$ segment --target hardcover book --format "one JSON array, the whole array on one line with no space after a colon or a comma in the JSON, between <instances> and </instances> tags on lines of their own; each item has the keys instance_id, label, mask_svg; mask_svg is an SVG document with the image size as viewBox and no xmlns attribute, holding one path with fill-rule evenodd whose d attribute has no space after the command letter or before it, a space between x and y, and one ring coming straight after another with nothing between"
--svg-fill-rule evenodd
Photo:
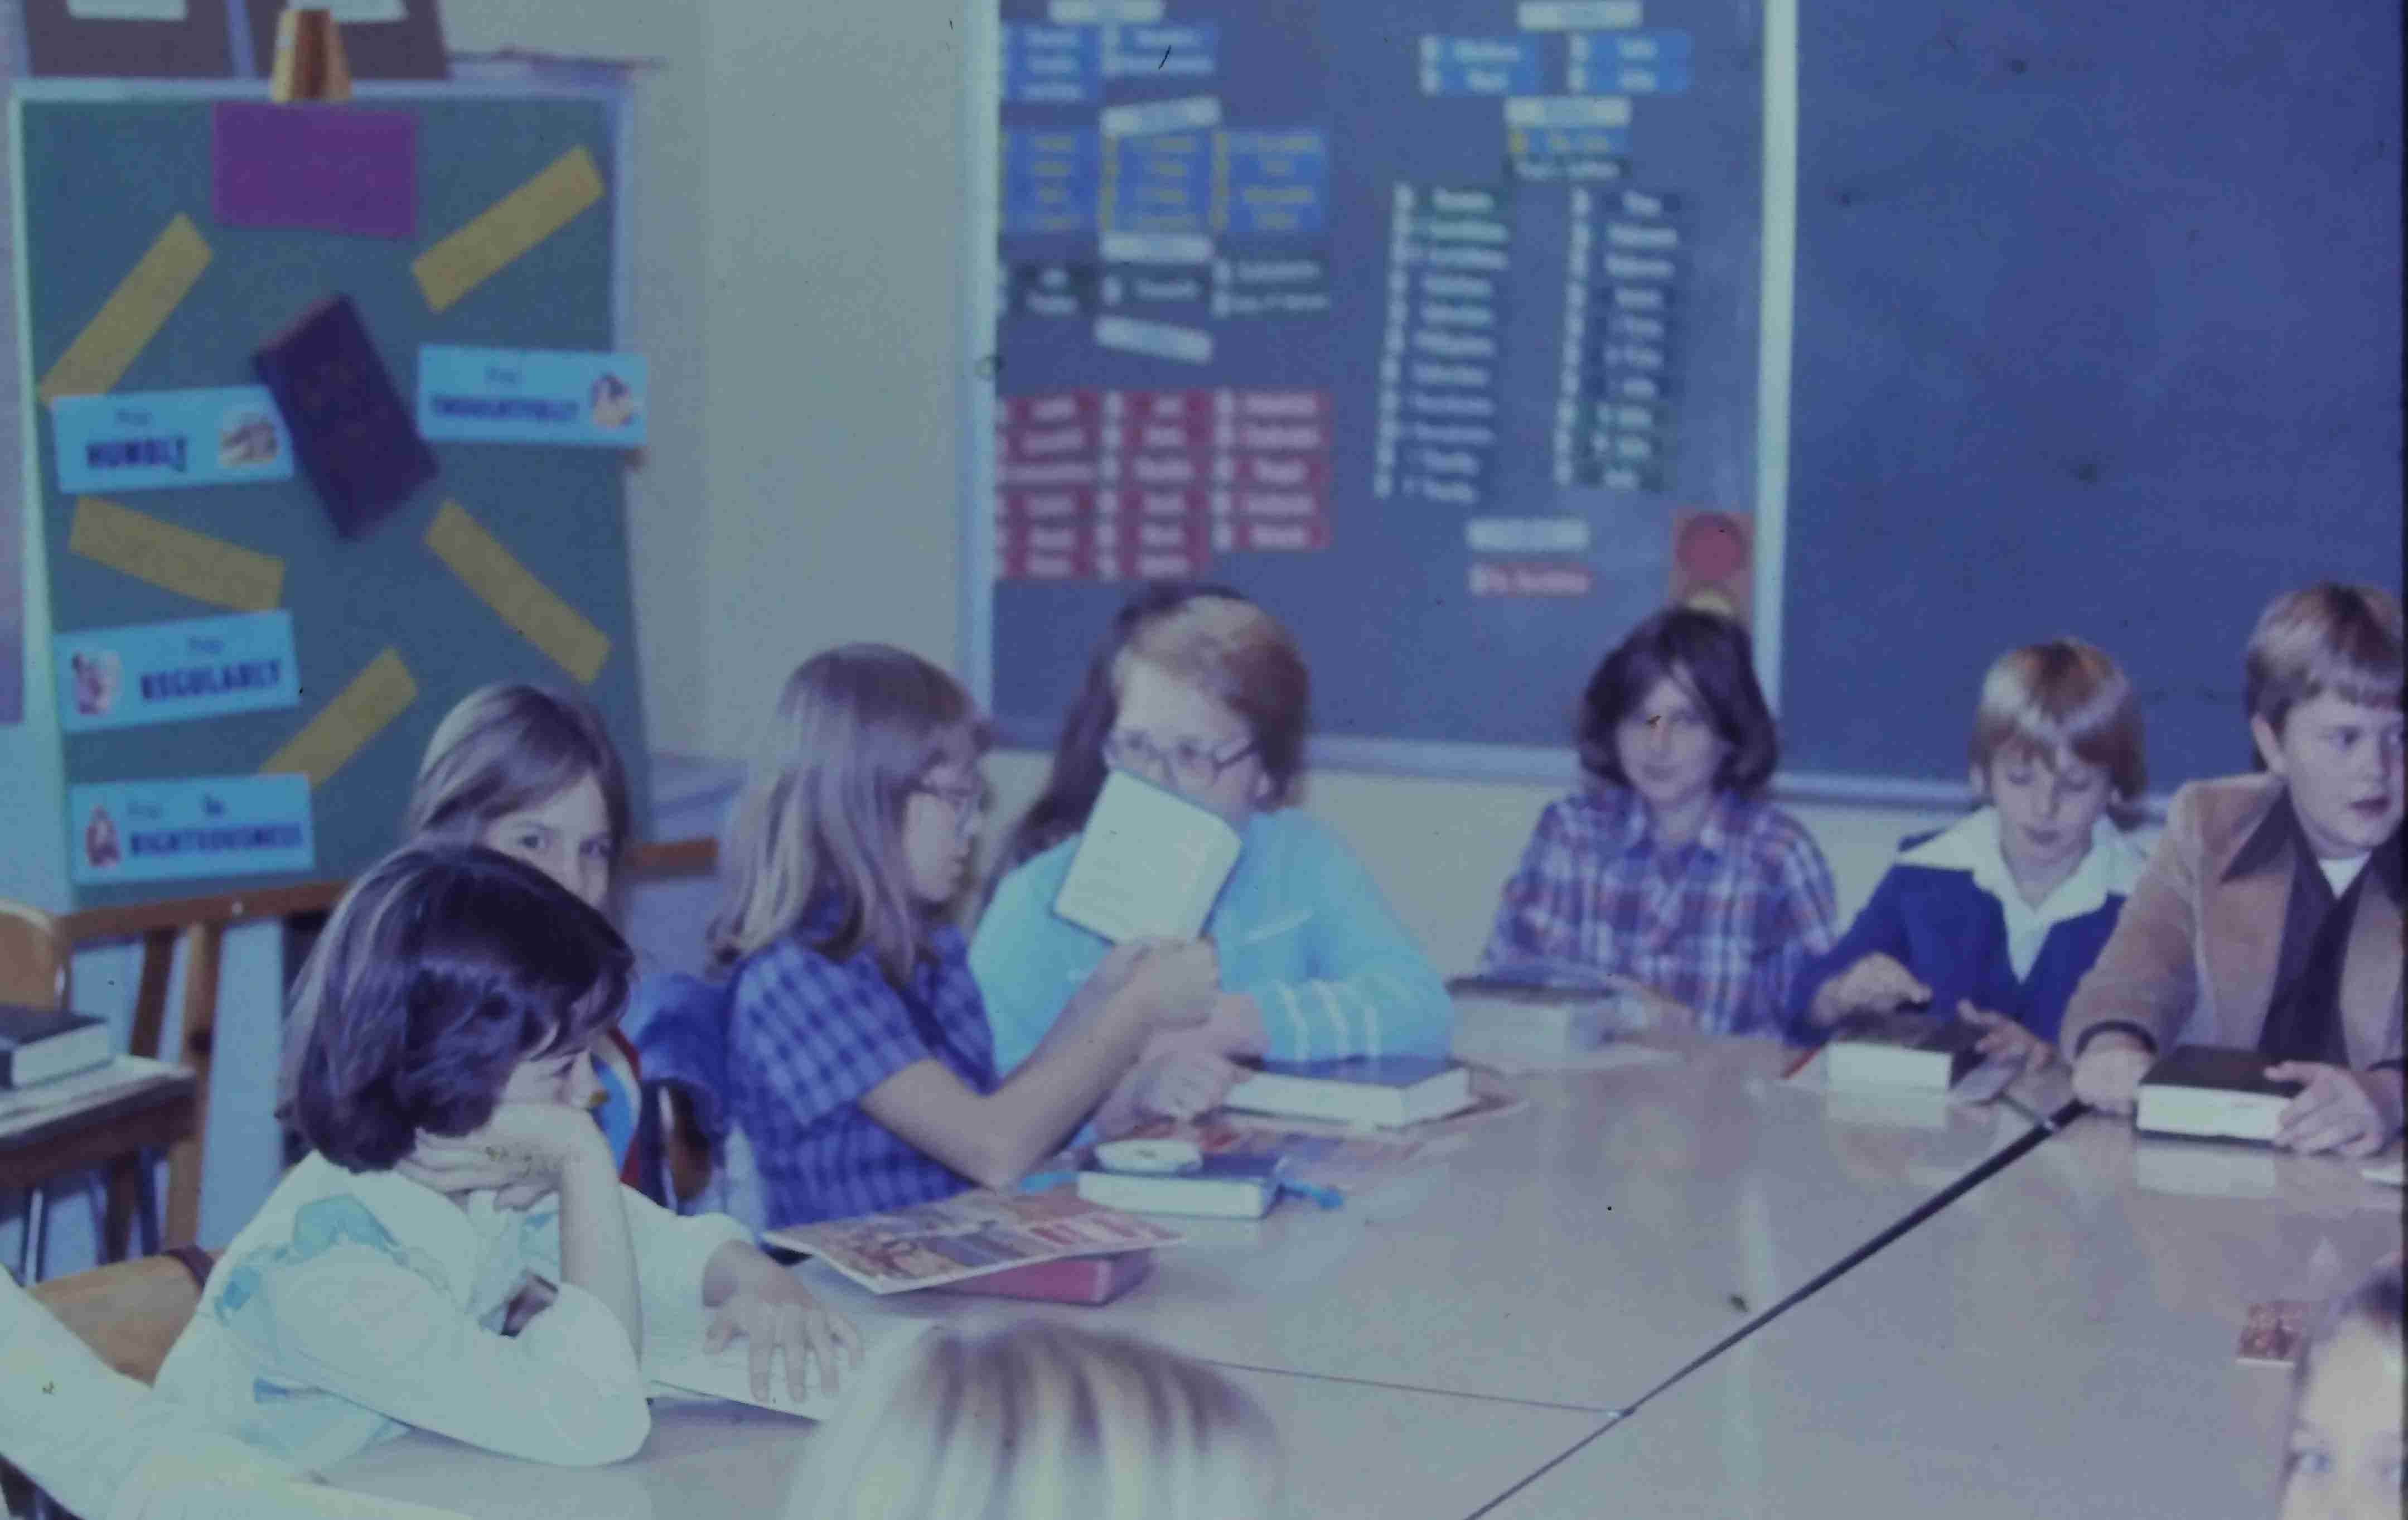
<instances>
[{"instance_id":1,"label":"hardcover book","mask_svg":"<svg viewBox=\"0 0 2408 1520\"><path fill-rule=\"evenodd\" d=\"M2280 1113L2301 1089L2300 1083L2274 1081L2264 1074L2272 1060L2256 1050L2184 1044L2159 1058L2140 1083L2135 1125L2141 1131L2265 1141L2274 1139Z\"/></svg>"},{"instance_id":2,"label":"hardcover book","mask_svg":"<svg viewBox=\"0 0 2408 1520\"><path fill-rule=\"evenodd\" d=\"M1828 1078L1833 1087L1881 1084L1908 1085L1943 1092L1982 1061L1976 1047L1983 1030L1969 1022L1902 1011L1893 1013L1859 1015L1842 1022L1827 1048Z\"/></svg>"},{"instance_id":3,"label":"hardcover book","mask_svg":"<svg viewBox=\"0 0 2408 1520\"><path fill-rule=\"evenodd\" d=\"M113 1054L110 1031L104 1020L74 1013L38 1010L19 1005L0 1004L0 1091L30 1086L105 1065Z\"/></svg>"},{"instance_id":4,"label":"hardcover book","mask_svg":"<svg viewBox=\"0 0 2408 1520\"><path fill-rule=\"evenodd\" d=\"M253 368L274 396L294 440L295 457L342 538L359 538L437 474L437 465L348 296L335 295L315 303L253 354Z\"/></svg>"},{"instance_id":5,"label":"hardcover book","mask_svg":"<svg viewBox=\"0 0 2408 1520\"><path fill-rule=\"evenodd\" d=\"M1259 1061L1256 1074L1238 1082L1224 1100L1228 1108L1391 1128L1455 1113L1472 1103L1469 1068L1440 1058L1398 1056L1361 1057L1303 1062Z\"/></svg>"}]
</instances>

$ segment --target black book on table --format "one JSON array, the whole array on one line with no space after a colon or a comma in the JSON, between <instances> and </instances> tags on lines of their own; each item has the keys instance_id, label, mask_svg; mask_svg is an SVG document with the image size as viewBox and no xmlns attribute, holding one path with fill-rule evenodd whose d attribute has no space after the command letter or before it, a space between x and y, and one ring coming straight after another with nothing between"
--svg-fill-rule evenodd
<instances>
[{"instance_id":1,"label":"black book on table","mask_svg":"<svg viewBox=\"0 0 2408 1520\"><path fill-rule=\"evenodd\" d=\"M333 295L314 303L253 353L253 368L271 393L293 437L296 461L343 538L357 538L368 531L437 474L437 465L348 296Z\"/></svg>"}]
</instances>

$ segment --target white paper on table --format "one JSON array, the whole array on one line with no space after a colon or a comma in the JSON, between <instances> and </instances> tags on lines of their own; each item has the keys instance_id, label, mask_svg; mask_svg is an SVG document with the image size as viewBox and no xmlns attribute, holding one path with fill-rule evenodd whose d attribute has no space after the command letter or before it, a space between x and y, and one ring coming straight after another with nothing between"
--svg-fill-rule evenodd
<instances>
[{"instance_id":1,"label":"white paper on table","mask_svg":"<svg viewBox=\"0 0 2408 1520\"><path fill-rule=\"evenodd\" d=\"M837 1392L829 1395L816 1358L808 1365L805 1377L806 1396L799 1403L789 1397L790 1386L782 1355L771 1359L769 1400L756 1398L752 1390L749 1344L740 1334L716 1354L704 1348L710 1314L700 1311L665 1326L647 1325L641 1368L649 1383L677 1394L700 1394L816 1420L827 1419L878 1370L908 1355L920 1338L935 1327L935 1321L869 1316L849 1306L844 1312L862 1336L863 1358L860 1367L841 1369Z\"/></svg>"}]
</instances>

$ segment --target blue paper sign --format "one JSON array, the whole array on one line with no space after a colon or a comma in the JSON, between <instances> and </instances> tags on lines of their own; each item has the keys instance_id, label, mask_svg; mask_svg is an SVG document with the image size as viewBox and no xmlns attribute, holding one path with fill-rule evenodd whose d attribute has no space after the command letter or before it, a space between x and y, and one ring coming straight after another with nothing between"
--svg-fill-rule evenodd
<instances>
[{"instance_id":1,"label":"blue paper sign","mask_svg":"<svg viewBox=\"0 0 2408 1520\"><path fill-rule=\"evenodd\" d=\"M67 823L72 879L90 885L236 875L280 874L312 870L315 861L308 779L299 774L268 775L88 784L70 787Z\"/></svg>"},{"instance_id":2,"label":"blue paper sign","mask_svg":"<svg viewBox=\"0 0 2408 1520\"><path fill-rule=\"evenodd\" d=\"M133 491L291 479L294 471L290 435L267 390L258 385L211 389L59 397L51 406L61 490L74 494Z\"/></svg>"},{"instance_id":3,"label":"blue paper sign","mask_svg":"<svg viewBox=\"0 0 2408 1520\"><path fill-rule=\"evenodd\" d=\"M1541 63L1539 39L1531 36L1485 37L1426 36L1420 43L1420 73L1422 93L1431 95L1504 95L1535 93L1540 87Z\"/></svg>"},{"instance_id":4,"label":"blue paper sign","mask_svg":"<svg viewBox=\"0 0 2408 1520\"><path fill-rule=\"evenodd\" d=\"M479 349L425 345L419 352L418 428L428 440L511 442L633 449L646 442L646 363L640 356L616 353Z\"/></svg>"},{"instance_id":5,"label":"blue paper sign","mask_svg":"<svg viewBox=\"0 0 2408 1520\"><path fill-rule=\"evenodd\" d=\"M1098 27L1007 24L1002 27L1001 93L1004 105L1076 105L1096 103L1101 96L1103 72Z\"/></svg>"},{"instance_id":6,"label":"blue paper sign","mask_svg":"<svg viewBox=\"0 0 2408 1520\"><path fill-rule=\"evenodd\" d=\"M1218 22L1205 22L1182 24L1131 24L1105 28L1102 42L1102 71L1105 79L1132 78L1166 79L1208 77L1216 72L1219 36Z\"/></svg>"},{"instance_id":7,"label":"blue paper sign","mask_svg":"<svg viewBox=\"0 0 2408 1520\"><path fill-rule=\"evenodd\" d=\"M63 729L71 732L135 726L216 715L297 706L298 687L292 614L284 609L147 624L62 632L54 640L58 706Z\"/></svg>"}]
</instances>

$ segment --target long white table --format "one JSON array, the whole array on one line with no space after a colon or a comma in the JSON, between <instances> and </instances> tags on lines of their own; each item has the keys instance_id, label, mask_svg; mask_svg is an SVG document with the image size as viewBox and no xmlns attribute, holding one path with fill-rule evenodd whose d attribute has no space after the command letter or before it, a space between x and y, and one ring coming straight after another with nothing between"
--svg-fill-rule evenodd
<instances>
[{"instance_id":1,"label":"long white table","mask_svg":"<svg viewBox=\"0 0 2408 1520\"><path fill-rule=\"evenodd\" d=\"M1625 1513L1696 1517L1945 1514L1977 1520L2041 1515L2271 1515L2289 1388L2285 1368L2236 1360L2248 1306L2274 1298L2315 1299L2346 1287L2401 1242L2401 1192L2363 1179L2356 1162L2137 1137L2126 1122L2091 1116L2078 1122L1603 1434L1493 1512L1496 1520Z\"/></svg>"},{"instance_id":2,"label":"long white table","mask_svg":"<svg viewBox=\"0 0 2408 1520\"><path fill-rule=\"evenodd\" d=\"M1290 1512L1298 1520L1455 1520L1495 1500L1527 1473L1572 1447L1599 1423L1588 1412L1245 1371L1229 1374L1264 1406L1286 1446ZM411 1432L345 1464L328 1477L342 1487L451 1509L479 1520L681 1520L703 1515L777 1520L787 1480L816 1427L809 1422L744 1406L701 1403L656 1404L653 1434L638 1458L604 1469L561 1470L508 1458L423 1432Z\"/></svg>"},{"instance_id":3,"label":"long white table","mask_svg":"<svg viewBox=\"0 0 2408 1520\"><path fill-rule=\"evenodd\" d=\"M1814 1276L2031 1126L2006 1107L1834 1118L1815 1083L1780 1080L1793 1054L1765 1041L1699 1043L1678 1055L1603 1072L1527 1078L1525 1108L1469 1125L1458 1154L1325 1212L1289 1200L1260 1223L1197 1222L1188 1242L1158 1253L1153 1280L1104 1313L1112 1323L1195 1355L1235 1365L1457 1394L1531 1399L1607 1411L1619 1408L1783 1295ZM1096 1311L919 1297L925 1312L983 1320L1034 1312L1083 1320Z\"/></svg>"}]
</instances>

